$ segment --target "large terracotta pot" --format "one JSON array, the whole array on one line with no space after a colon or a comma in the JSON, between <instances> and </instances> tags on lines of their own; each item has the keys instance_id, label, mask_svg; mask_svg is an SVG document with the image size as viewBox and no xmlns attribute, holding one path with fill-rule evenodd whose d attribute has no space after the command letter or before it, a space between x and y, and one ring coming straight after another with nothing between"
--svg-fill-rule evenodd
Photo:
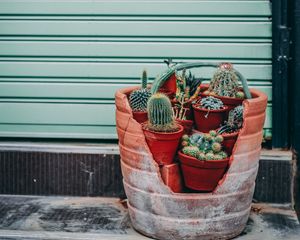
<instances>
[{"instance_id":1,"label":"large terracotta pot","mask_svg":"<svg viewBox=\"0 0 300 240\"><path fill-rule=\"evenodd\" d=\"M162 180L160 169L148 147L141 125L134 119L126 95L135 88L127 88L116 91L116 119L124 187L128 198L128 208L131 221L134 228L144 234L157 239L204 239L230 239L240 234L246 226L251 207L258 167L267 101L267 97L264 93L255 90L251 91L253 98L244 100L244 124L241 130L229 161L229 168L212 193L174 193Z\"/></svg>"}]
</instances>

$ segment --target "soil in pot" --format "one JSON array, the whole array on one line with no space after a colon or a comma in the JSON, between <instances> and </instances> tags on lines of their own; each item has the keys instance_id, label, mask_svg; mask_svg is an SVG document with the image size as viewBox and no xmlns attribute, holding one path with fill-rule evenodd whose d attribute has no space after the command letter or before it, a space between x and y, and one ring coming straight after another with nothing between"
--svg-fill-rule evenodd
<instances>
[{"instance_id":1,"label":"soil in pot","mask_svg":"<svg viewBox=\"0 0 300 240\"><path fill-rule=\"evenodd\" d=\"M229 107L225 106L221 109L217 110L212 110L201 108L200 105L196 104L194 105L193 106L193 112L195 121L196 129L200 131L201 132L207 133L211 130L219 128L220 126L224 121L226 117L226 113L228 108Z\"/></svg>"},{"instance_id":2,"label":"soil in pot","mask_svg":"<svg viewBox=\"0 0 300 240\"><path fill-rule=\"evenodd\" d=\"M154 159L159 165L163 165L170 164L174 161L174 157L176 153L179 143L180 139L183 135L184 127L178 124L178 128L180 129L175 132L158 132L150 131L150 130L146 128L146 124L143 124L143 131L149 148L152 154Z\"/></svg>"},{"instance_id":3,"label":"soil in pot","mask_svg":"<svg viewBox=\"0 0 300 240\"><path fill-rule=\"evenodd\" d=\"M137 122L142 123L147 121L148 120L148 116L147 111L143 111L145 112L131 112L133 113L133 117Z\"/></svg>"},{"instance_id":4,"label":"soil in pot","mask_svg":"<svg viewBox=\"0 0 300 240\"><path fill-rule=\"evenodd\" d=\"M228 166L229 158L221 160L199 160L193 157L186 155L179 150L178 155L181 165L181 169L183 174L185 186L190 189L200 191L209 192L213 191L216 187L219 181L223 176Z\"/></svg>"}]
</instances>

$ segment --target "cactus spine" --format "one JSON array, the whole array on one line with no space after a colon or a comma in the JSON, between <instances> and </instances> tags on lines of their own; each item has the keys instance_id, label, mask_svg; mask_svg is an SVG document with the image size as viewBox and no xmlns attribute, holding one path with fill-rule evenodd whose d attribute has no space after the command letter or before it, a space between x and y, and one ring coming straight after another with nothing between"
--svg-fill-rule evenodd
<instances>
[{"instance_id":1,"label":"cactus spine","mask_svg":"<svg viewBox=\"0 0 300 240\"><path fill-rule=\"evenodd\" d=\"M242 98L242 100L245 96L243 92L239 90L239 86L238 77L235 71L230 63L221 63L219 67L214 74L212 79L208 90L206 93L213 95L223 96L227 97Z\"/></svg>"},{"instance_id":2,"label":"cactus spine","mask_svg":"<svg viewBox=\"0 0 300 240\"><path fill-rule=\"evenodd\" d=\"M147 77L147 73L145 69L142 74L142 78L141 80L142 84L141 89L136 90L131 93L129 97L129 102L131 107L133 111L138 112L143 112L147 110L147 102L151 95L151 93L149 89L147 89L147 82L148 78Z\"/></svg>"},{"instance_id":3,"label":"cactus spine","mask_svg":"<svg viewBox=\"0 0 300 240\"><path fill-rule=\"evenodd\" d=\"M178 127L174 120L173 116L173 112L170 100L167 96L161 93L156 93L150 97L147 108L148 114L148 121L147 128L150 130L158 132L173 132L178 130Z\"/></svg>"}]
</instances>

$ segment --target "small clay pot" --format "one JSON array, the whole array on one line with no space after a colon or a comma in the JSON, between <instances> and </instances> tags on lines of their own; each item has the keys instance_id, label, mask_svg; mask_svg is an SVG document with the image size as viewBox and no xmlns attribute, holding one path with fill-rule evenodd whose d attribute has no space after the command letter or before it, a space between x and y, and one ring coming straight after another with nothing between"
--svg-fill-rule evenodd
<instances>
[{"instance_id":1,"label":"small clay pot","mask_svg":"<svg viewBox=\"0 0 300 240\"><path fill-rule=\"evenodd\" d=\"M177 79L175 73L174 73L169 77L168 81L167 79L163 85L162 85L161 89L162 89L167 92L170 92L174 94L176 93L177 86L176 79Z\"/></svg>"},{"instance_id":2,"label":"small clay pot","mask_svg":"<svg viewBox=\"0 0 300 240\"><path fill-rule=\"evenodd\" d=\"M143 111L145 112L132 112L133 116L133 117L137 122L142 123L147 121L148 120L148 116L147 111Z\"/></svg>"},{"instance_id":3,"label":"small clay pot","mask_svg":"<svg viewBox=\"0 0 300 240\"><path fill-rule=\"evenodd\" d=\"M219 181L223 176L227 168L229 161L229 157L222 160L199 160L193 157L187 155L179 151L178 154L184 179L185 186L188 188L199 191L212 192L216 187Z\"/></svg>"},{"instance_id":4,"label":"small clay pot","mask_svg":"<svg viewBox=\"0 0 300 240\"><path fill-rule=\"evenodd\" d=\"M184 134L188 134L188 136L191 132L194 122L191 120L186 120L176 119L176 122L182 126L184 127Z\"/></svg>"},{"instance_id":5,"label":"small clay pot","mask_svg":"<svg viewBox=\"0 0 300 240\"><path fill-rule=\"evenodd\" d=\"M196 129L200 131L201 132L206 133L212 130L219 128L222 123L224 122L226 115L226 114L228 107L224 105L224 108L217 110L210 110L202 108L199 104L194 104L193 107L193 112L195 121Z\"/></svg>"},{"instance_id":6,"label":"small clay pot","mask_svg":"<svg viewBox=\"0 0 300 240\"><path fill-rule=\"evenodd\" d=\"M145 127L146 126L144 123L143 127L143 131L149 148L152 154L154 159L159 165L163 165L170 164L174 161L174 157L176 153L179 143L180 140L183 134L184 128L183 126L179 125L178 124L179 130L175 132L155 132L150 130Z\"/></svg>"}]
</instances>

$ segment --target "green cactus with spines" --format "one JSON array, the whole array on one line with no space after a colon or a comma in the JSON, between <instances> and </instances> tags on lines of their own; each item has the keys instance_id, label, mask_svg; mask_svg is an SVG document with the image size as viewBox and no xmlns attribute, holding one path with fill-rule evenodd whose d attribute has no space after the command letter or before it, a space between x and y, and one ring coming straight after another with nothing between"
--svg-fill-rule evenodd
<instances>
[{"instance_id":1,"label":"green cactus with spines","mask_svg":"<svg viewBox=\"0 0 300 240\"><path fill-rule=\"evenodd\" d=\"M209 94L228 97L241 97L240 91L239 88L239 80L237 75L235 71L230 63L221 63L218 68L214 74L212 79L211 80L208 90Z\"/></svg>"},{"instance_id":2,"label":"green cactus with spines","mask_svg":"<svg viewBox=\"0 0 300 240\"><path fill-rule=\"evenodd\" d=\"M157 132L173 132L178 130L179 128L177 124L175 122L173 116L173 112L171 103L168 97L162 93L156 93L149 98L147 106L148 117L148 121L147 128L150 130Z\"/></svg>"},{"instance_id":3,"label":"green cactus with spines","mask_svg":"<svg viewBox=\"0 0 300 240\"><path fill-rule=\"evenodd\" d=\"M188 136L183 136L185 137L181 139L185 144L189 144L190 145L184 147L185 151L182 150L184 154L195 157L196 153L191 155L186 149L193 149L194 153L197 148L198 152L196 158L200 160L220 160L226 158L227 158L227 154L222 149L223 136L219 135L215 130L213 130L208 133L202 134L196 133L192 135L187 139Z\"/></svg>"},{"instance_id":4,"label":"green cactus with spines","mask_svg":"<svg viewBox=\"0 0 300 240\"><path fill-rule=\"evenodd\" d=\"M197 158L200 152L198 148L195 146L187 146L183 148L182 151L183 153L189 156Z\"/></svg>"},{"instance_id":5,"label":"green cactus with spines","mask_svg":"<svg viewBox=\"0 0 300 240\"><path fill-rule=\"evenodd\" d=\"M237 131L242 127L243 121L243 111L244 109L242 105L240 105L231 110L230 111L228 115L228 120L226 121L225 122L218 131L219 134L226 133L231 133Z\"/></svg>"},{"instance_id":6,"label":"green cactus with spines","mask_svg":"<svg viewBox=\"0 0 300 240\"><path fill-rule=\"evenodd\" d=\"M202 108L210 110L216 110L223 109L224 107L224 106L223 102L219 99L212 96L207 96L209 97L202 98L199 103L200 103L201 108Z\"/></svg>"},{"instance_id":7,"label":"green cactus with spines","mask_svg":"<svg viewBox=\"0 0 300 240\"><path fill-rule=\"evenodd\" d=\"M150 89L147 89L147 80L148 82L147 73L145 69L142 74L142 80L141 78L142 85L141 83L141 88L132 92L129 97L129 102L131 107L134 112L145 112L147 109L147 103L151 95Z\"/></svg>"}]
</instances>

